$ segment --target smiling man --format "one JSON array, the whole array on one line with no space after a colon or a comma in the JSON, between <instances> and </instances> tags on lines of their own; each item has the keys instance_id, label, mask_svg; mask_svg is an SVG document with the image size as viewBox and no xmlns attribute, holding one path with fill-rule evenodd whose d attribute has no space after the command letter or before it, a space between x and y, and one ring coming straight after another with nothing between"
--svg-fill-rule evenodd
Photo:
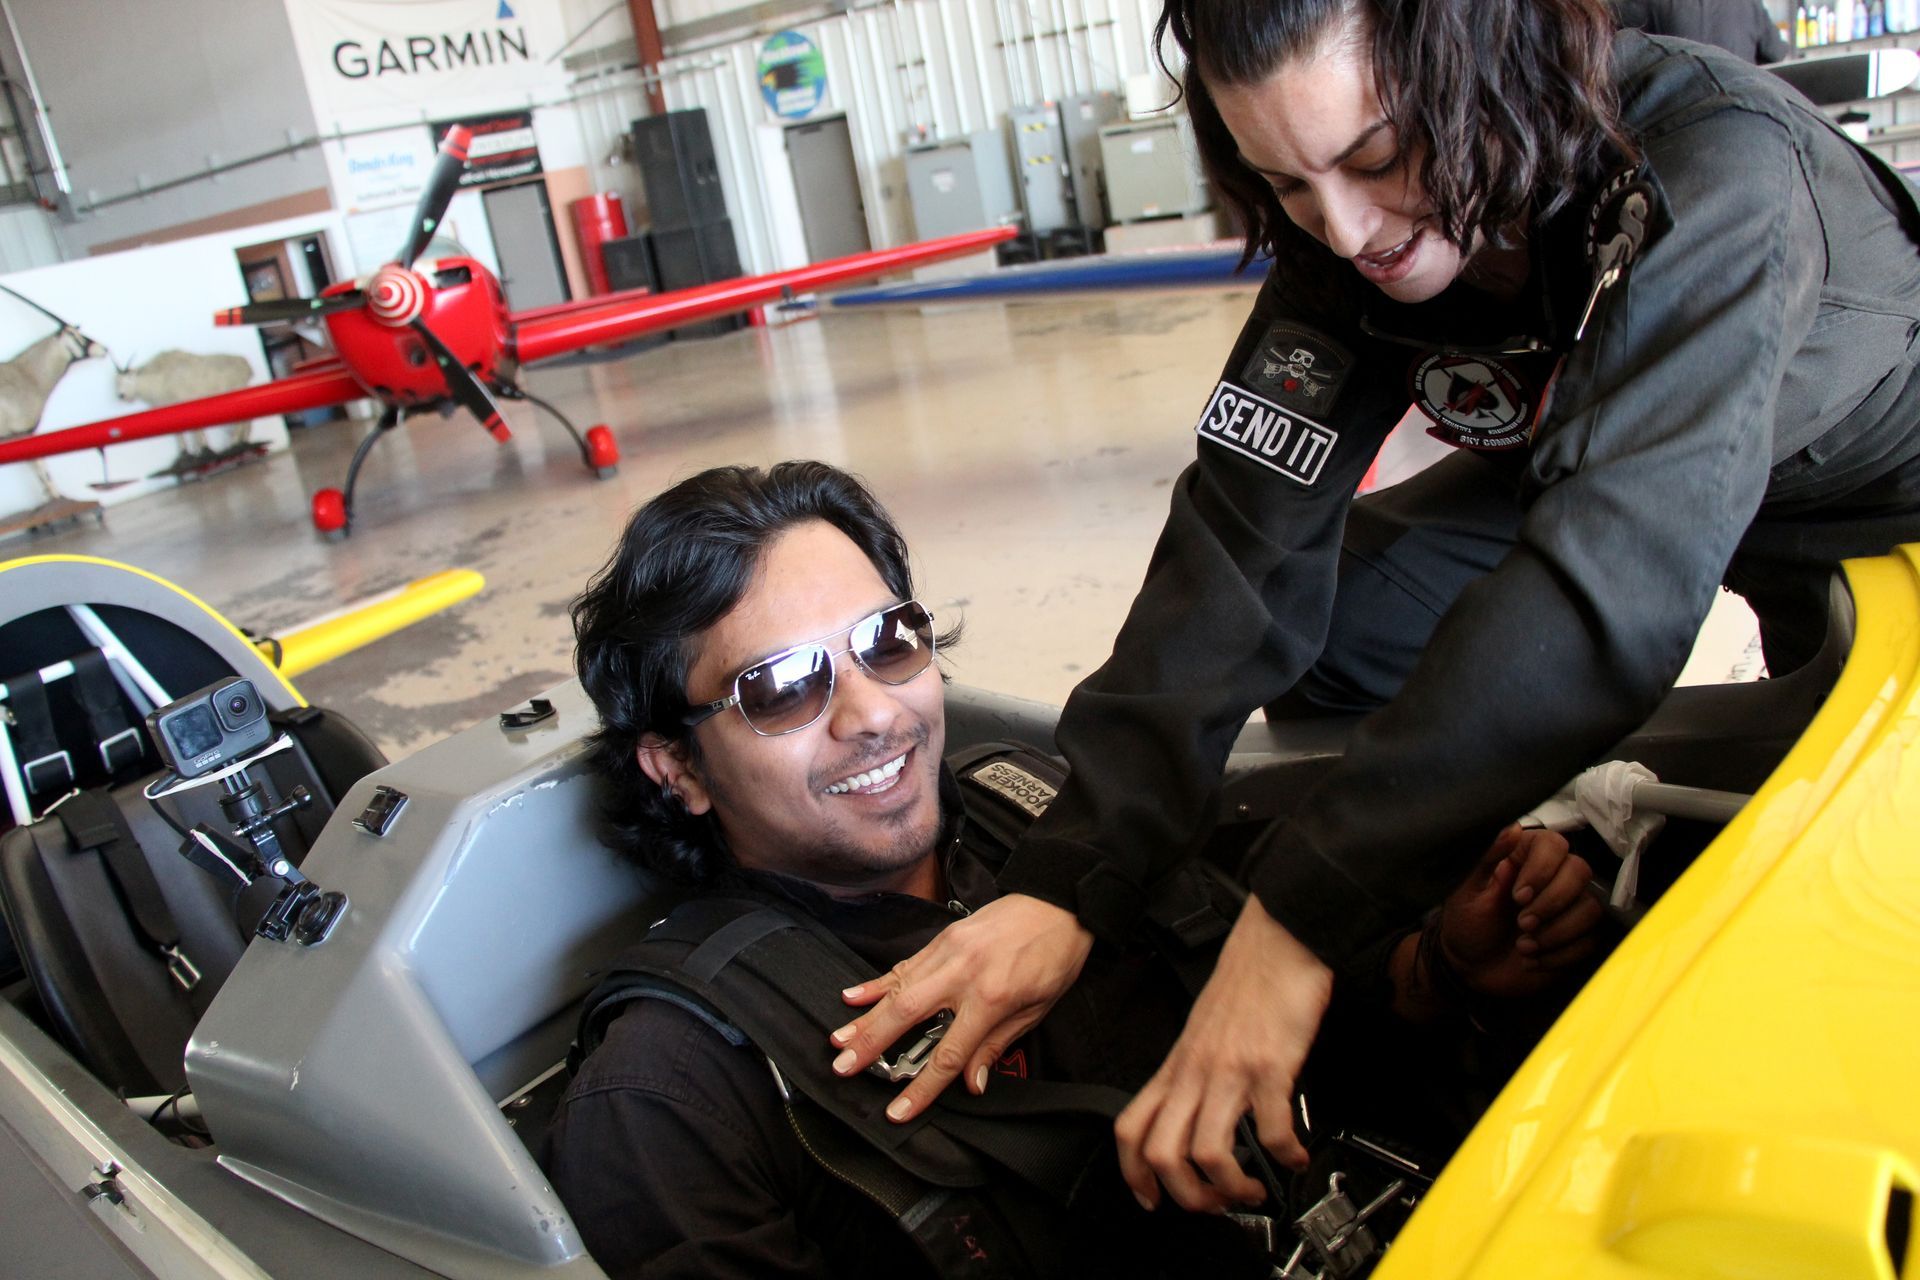
<instances>
[{"instance_id":1,"label":"smiling man","mask_svg":"<svg viewBox=\"0 0 1920 1280\"><path fill-rule=\"evenodd\" d=\"M1013 841L1058 785L1057 766L1024 751L944 760L944 683L934 657L953 638L914 597L904 541L859 481L823 463L791 462L770 469L720 468L685 480L636 512L610 561L574 605L578 672L601 717L593 761L607 782L609 843L646 868L687 888L687 898L613 964L587 1005L580 1063L550 1133L546 1167L596 1260L611 1276L837 1277L1267 1274L1244 1232L1223 1218L1141 1209L1118 1176L1110 1123L1176 1038L1191 998L1176 965L1212 952L1165 937L1097 947L1069 998L998 1054L994 1072L919 1115L903 1110L897 1090L935 1041L896 1045L882 1071L853 1073L828 1034L853 1016L842 989L913 954L949 924L1000 896L993 879ZM1523 868L1540 875L1540 941L1577 956L1596 909L1579 893L1588 869L1544 832L1500 850L1452 907L1457 930L1424 953L1472 958L1461 976L1491 992L1545 973L1522 954L1505 888ZM1394 975L1398 1008L1419 1018L1436 985L1410 935ZM1221 934L1239 897L1202 875L1185 883L1214 901Z\"/></svg>"}]
</instances>

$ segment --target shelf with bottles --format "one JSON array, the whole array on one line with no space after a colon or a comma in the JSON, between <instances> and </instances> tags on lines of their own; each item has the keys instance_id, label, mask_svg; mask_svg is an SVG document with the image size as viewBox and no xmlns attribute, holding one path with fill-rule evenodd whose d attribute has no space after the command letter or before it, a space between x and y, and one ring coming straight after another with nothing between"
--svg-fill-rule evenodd
<instances>
[{"instance_id":1,"label":"shelf with bottles","mask_svg":"<svg viewBox=\"0 0 1920 1280\"><path fill-rule=\"evenodd\" d=\"M1836 0L1832 3L1800 4L1795 7L1788 34L1792 46L1803 54L1834 49L1851 44L1920 33L1920 0Z\"/></svg>"}]
</instances>

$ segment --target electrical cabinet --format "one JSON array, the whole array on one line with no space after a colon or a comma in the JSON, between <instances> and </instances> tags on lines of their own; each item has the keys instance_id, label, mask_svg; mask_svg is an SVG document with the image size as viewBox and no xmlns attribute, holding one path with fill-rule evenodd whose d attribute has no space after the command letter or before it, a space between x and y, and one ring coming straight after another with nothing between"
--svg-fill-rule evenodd
<instances>
[{"instance_id":1,"label":"electrical cabinet","mask_svg":"<svg viewBox=\"0 0 1920 1280\"><path fill-rule=\"evenodd\" d=\"M1076 207L1065 138L1058 106L1050 101L1011 110L1007 116L1013 142L1015 168L1019 175L1021 199L1029 231L1038 236L1084 223Z\"/></svg>"},{"instance_id":2,"label":"electrical cabinet","mask_svg":"<svg viewBox=\"0 0 1920 1280\"><path fill-rule=\"evenodd\" d=\"M919 239L930 239L1004 225L1020 217L1005 137L999 131L991 130L908 149L905 158L909 198Z\"/></svg>"},{"instance_id":3,"label":"electrical cabinet","mask_svg":"<svg viewBox=\"0 0 1920 1280\"><path fill-rule=\"evenodd\" d=\"M1099 131L1111 219L1117 223L1196 213L1208 207L1209 198L1188 118L1182 114L1170 117L1109 125Z\"/></svg>"},{"instance_id":4,"label":"electrical cabinet","mask_svg":"<svg viewBox=\"0 0 1920 1280\"><path fill-rule=\"evenodd\" d=\"M1099 135L1101 128L1124 118L1124 100L1113 91L1101 91L1063 100L1059 105L1075 207L1081 225L1102 228L1109 223L1102 156Z\"/></svg>"}]
</instances>

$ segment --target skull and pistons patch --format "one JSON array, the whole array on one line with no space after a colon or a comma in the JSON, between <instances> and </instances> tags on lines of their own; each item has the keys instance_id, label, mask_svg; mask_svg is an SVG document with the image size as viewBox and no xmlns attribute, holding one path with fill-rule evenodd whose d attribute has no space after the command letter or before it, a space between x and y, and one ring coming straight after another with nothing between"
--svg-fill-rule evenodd
<instances>
[{"instance_id":1,"label":"skull and pistons patch","mask_svg":"<svg viewBox=\"0 0 1920 1280\"><path fill-rule=\"evenodd\" d=\"M1268 330L1241 373L1244 386L1286 411L1322 416L1330 411L1352 367L1353 359L1345 348L1324 335L1290 322L1275 322Z\"/></svg>"},{"instance_id":2,"label":"skull and pistons patch","mask_svg":"<svg viewBox=\"0 0 1920 1280\"><path fill-rule=\"evenodd\" d=\"M1428 432L1453 447L1483 450L1501 450L1527 445L1533 428L1532 399L1521 377L1504 362L1480 355L1442 352L1416 362L1411 370L1411 392L1417 407L1435 424Z\"/></svg>"}]
</instances>

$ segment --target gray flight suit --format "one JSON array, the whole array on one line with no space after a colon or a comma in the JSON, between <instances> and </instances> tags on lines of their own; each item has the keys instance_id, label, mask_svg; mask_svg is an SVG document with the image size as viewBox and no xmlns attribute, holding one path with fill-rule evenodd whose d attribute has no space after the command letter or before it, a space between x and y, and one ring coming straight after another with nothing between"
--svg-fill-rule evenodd
<instances>
[{"instance_id":1,"label":"gray flight suit","mask_svg":"<svg viewBox=\"0 0 1920 1280\"><path fill-rule=\"evenodd\" d=\"M1496 830L1554 791L1644 720L1674 683L1718 589L1725 583L1754 603L1776 675L1806 659L1823 633L1826 584L1837 560L1920 539L1920 220L1910 187L1769 74L1710 48L1622 31L1614 44L1623 119L1644 150L1646 168L1609 174L1528 233L1533 272L1519 301L1503 303L1461 284L1421 306L1398 306L1363 284L1346 303L1294 287L1278 262L1199 421L1197 459L1176 481L1169 517L1112 657L1070 696L1057 735L1073 774L1001 875L1002 886L1068 907L1099 936L1120 937L1140 905L1140 888L1205 830L1229 747L1250 713L1286 693L1293 704L1366 711L1341 764L1252 849L1245 874L1266 910L1339 971L1370 978L1382 939L1417 919L1463 877ZM1461 451L1409 482L1355 501L1351 495L1411 397Z\"/></svg>"}]
</instances>

